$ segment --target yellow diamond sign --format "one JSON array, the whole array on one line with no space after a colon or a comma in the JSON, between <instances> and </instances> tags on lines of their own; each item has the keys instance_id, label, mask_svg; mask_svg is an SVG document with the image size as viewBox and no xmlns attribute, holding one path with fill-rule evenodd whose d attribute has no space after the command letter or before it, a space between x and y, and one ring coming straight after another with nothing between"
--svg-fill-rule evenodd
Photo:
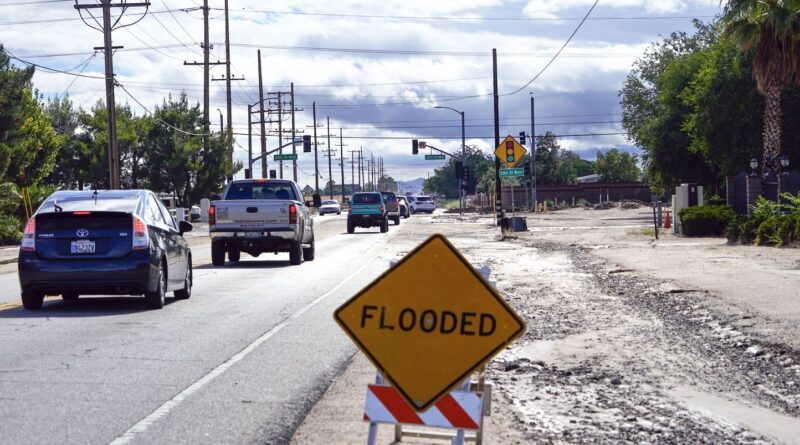
<instances>
[{"instance_id":1,"label":"yellow diamond sign","mask_svg":"<svg viewBox=\"0 0 800 445\"><path fill-rule=\"evenodd\" d=\"M515 168L527 153L527 151L513 136L508 136L505 141L498 146L495 152L496 155L499 160L510 168Z\"/></svg>"},{"instance_id":2,"label":"yellow diamond sign","mask_svg":"<svg viewBox=\"0 0 800 445\"><path fill-rule=\"evenodd\" d=\"M523 321L494 289L468 262L443 235L434 235L408 255L399 263L335 311L335 320L385 377L417 411L425 411L524 333L526 328Z\"/></svg>"}]
</instances>

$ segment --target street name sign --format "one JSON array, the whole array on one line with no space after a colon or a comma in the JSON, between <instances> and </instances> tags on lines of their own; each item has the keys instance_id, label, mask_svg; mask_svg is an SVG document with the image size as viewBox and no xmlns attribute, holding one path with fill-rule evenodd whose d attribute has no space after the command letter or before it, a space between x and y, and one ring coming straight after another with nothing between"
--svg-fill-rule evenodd
<instances>
[{"instance_id":1,"label":"street name sign","mask_svg":"<svg viewBox=\"0 0 800 445\"><path fill-rule=\"evenodd\" d=\"M425 158L428 161L446 160L446 156L444 155L426 155Z\"/></svg>"},{"instance_id":2,"label":"street name sign","mask_svg":"<svg viewBox=\"0 0 800 445\"><path fill-rule=\"evenodd\" d=\"M380 372L416 411L425 412L525 332L526 327L524 322L486 280L473 267L443 235L434 235L410 253L392 268L335 311L335 320Z\"/></svg>"},{"instance_id":3,"label":"street name sign","mask_svg":"<svg viewBox=\"0 0 800 445\"><path fill-rule=\"evenodd\" d=\"M524 176L524 168L510 168L508 169L501 169L500 172L500 177L503 178L507 178L520 177Z\"/></svg>"},{"instance_id":4,"label":"street name sign","mask_svg":"<svg viewBox=\"0 0 800 445\"><path fill-rule=\"evenodd\" d=\"M298 155L296 154L285 154L281 155L275 155L274 157L274 161L278 162L279 161L293 161L298 159Z\"/></svg>"},{"instance_id":5,"label":"street name sign","mask_svg":"<svg viewBox=\"0 0 800 445\"><path fill-rule=\"evenodd\" d=\"M497 147L495 153L498 159L504 164L510 168L514 168L521 162L523 157L527 154L527 150L515 139L511 136L508 136L504 142Z\"/></svg>"}]
</instances>

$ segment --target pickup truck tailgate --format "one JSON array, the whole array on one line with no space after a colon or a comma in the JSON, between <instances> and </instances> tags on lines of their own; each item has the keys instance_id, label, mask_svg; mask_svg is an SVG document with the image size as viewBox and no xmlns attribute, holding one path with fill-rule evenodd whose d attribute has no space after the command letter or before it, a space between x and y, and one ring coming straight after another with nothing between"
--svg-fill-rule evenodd
<instances>
[{"instance_id":1,"label":"pickup truck tailgate","mask_svg":"<svg viewBox=\"0 0 800 445\"><path fill-rule=\"evenodd\" d=\"M289 208L292 203L287 201L247 200L239 200L235 201L220 201L214 202L216 217L216 231L261 230L285 228L290 227L290 213Z\"/></svg>"}]
</instances>

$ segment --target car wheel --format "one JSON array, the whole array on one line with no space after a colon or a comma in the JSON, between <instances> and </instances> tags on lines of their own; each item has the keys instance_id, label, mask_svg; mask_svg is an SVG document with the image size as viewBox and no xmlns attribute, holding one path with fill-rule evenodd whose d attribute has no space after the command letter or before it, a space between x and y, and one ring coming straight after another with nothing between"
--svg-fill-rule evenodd
<instances>
[{"instance_id":1,"label":"car wheel","mask_svg":"<svg viewBox=\"0 0 800 445\"><path fill-rule=\"evenodd\" d=\"M41 308L45 297L44 293L40 292L27 291L23 291L21 296L23 305L24 308L28 310L37 310Z\"/></svg>"},{"instance_id":2,"label":"car wheel","mask_svg":"<svg viewBox=\"0 0 800 445\"><path fill-rule=\"evenodd\" d=\"M75 301L79 299L79 293L70 292L62 294L62 299L66 301Z\"/></svg>"},{"instance_id":3,"label":"car wheel","mask_svg":"<svg viewBox=\"0 0 800 445\"><path fill-rule=\"evenodd\" d=\"M166 269L163 263L159 266L158 273L157 286L155 292L145 292L145 304L148 309L162 309L164 305L166 297L167 280Z\"/></svg>"},{"instance_id":4,"label":"car wheel","mask_svg":"<svg viewBox=\"0 0 800 445\"><path fill-rule=\"evenodd\" d=\"M303 260L306 261L314 261L315 257L315 241L313 235L312 236L310 244L310 247L306 248L303 248L302 252L303 254Z\"/></svg>"},{"instance_id":5,"label":"car wheel","mask_svg":"<svg viewBox=\"0 0 800 445\"><path fill-rule=\"evenodd\" d=\"M340 211L336 213L338 214L336 215L341 215L341 211Z\"/></svg>"},{"instance_id":6,"label":"car wheel","mask_svg":"<svg viewBox=\"0 0 800 445\"><path fill-rule=\"evenodd\" d=\"M225 262L225 254L224 245L219 242L212 242L211 250L212 262L213 266L224 266Z\"/></svg>"},{"instance_id":7,"label":"car wheel","mask_svg":"<svg viewBox=\"0 0 800 445\"><path fill-rule=\"evenodd\" d=\"M228 252L228 260L233 263L237 263L240 261L241 253L240 249L238 248L231 248Z\"/></svg>"},{"instance_id":8,"label":"car wheel","mask_svg":"<svg viewBox=\"0 0 800 445\"><path fill-rule=\"evenodd\" d=\"M191 298L192 287L193 283L193 273L192 266L191 257L189 257L187 268L187 271L184 284L184 288L174 291L174 295L175 299L180 300L186 300Z\"/></svg>"},{"instance_id":9,"label":"car wheel","mask_svg":"<svg viewBox=\"0 0 800 445\"><path fill-rule=\"evenodd\" d=\"M302 244L299 242L292 242L290 250L290 265L301 265L303 257L302 256Z\"/></svg>"},{"instance_id":10,"label":"car wheel","mask_svg":"<svg viewBox=\"0 0 800 445\"><path fill-rule=\"evenodd\" d=\"M349 219L348 218L347 227L347 233L349 234L353 234L355 231L355 226L353 222Z\"/></svg>"},{"instance_id":11,"label":"car wheel","mask_svg":"<svg viewBox=\"0 0 800 445\"><path fill-rule=\"evenodd\" d=\"M388 217L386 220L385 218L381 224L380 229L381 234L382 233L387 233L389 229Z\"/></svg>"}]
</instances>

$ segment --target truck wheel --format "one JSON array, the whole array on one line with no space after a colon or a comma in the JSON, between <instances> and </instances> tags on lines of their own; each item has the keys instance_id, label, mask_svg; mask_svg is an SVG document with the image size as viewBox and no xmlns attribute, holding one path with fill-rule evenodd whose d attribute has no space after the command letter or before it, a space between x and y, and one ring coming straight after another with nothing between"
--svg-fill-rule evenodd
<instances>
[{"instance_id":1,"label":"truck wheel","mask_svg":"<svg viewBox=\"0 0 800 445\"><path fill-rule=\"evenodd\" d=\"M348 218L347 225L347 233L349 234L353 234L355 231L355 226L353 222L349 219Z\"/></svg>"},{"instance_id":2,"label":"truck wheel","mask_svg":"<svg viewBox=\"0 0 800 445\"><path fill-rule=\"evenodd\" d=\"M303 260L306 261L314 261L315 257L315 241L313 235L310 243L310 247L306 248L303 248Z\"/></svg>"},{"instance_id":3,"label":"truck wheel","mask_svg":"<svg viewBox=\"0 0 800 445\"><path fill-rule=\"evenodd\" d=\"M25 309L30 310L36 310L41 309L44 299L45 295L41 292L23 291L21 296L23 305Z\"/></svg>"},{"instance_id":4,"label":"truck wheel","mask_svg":"<svg viewBox=\"0 0 800 445\"><path fill-rule=\"evenodd\" d=\"M380 229L381 234L382 233L387 233L389 229L388 217L386 220L385 218L381 224Z\"/></svg>"},{"instance_id":5,"label":"truck wheel","mask_svg":"<svg viewBox=\"0 0 800 445\"><path fill-rule=\"evenodd\" d=\"M232 247L228 252L228 260L233 263L238 263L240 260L241 254L241 250L237 247Z\"/></svg>"},{"instance_id":6,"label":"truck wheel","mask_svg":"<svg viewBox=\"0 0 800 445\"><path fill-rule=\"evenodd\" d=\"M401 225L400 224L400 216L398 216L394 218L394 224L397 226Z\"/></svg>"},{"instance_id":7,"label":"truck wheel","mask_svg":"<svg viewBox=\"0 0 800 445\"><path fill-rule=\"evenodd\" d=\"M303 257L302 256L302 244L299 242L293 242L290 249L290 265L301 265Z\"/></svg>"},{"instance_id":8,"label":"truck wheel","mask_svg":"<svg viewBox=\"0 0 800 445\"><path fill-rule=\"evenodd\" d=\"M212 262L213 266L224 266L225 262L225 254L224 245L219 242L212 242L211 250Z\"/></svg>"}]
</instances>

